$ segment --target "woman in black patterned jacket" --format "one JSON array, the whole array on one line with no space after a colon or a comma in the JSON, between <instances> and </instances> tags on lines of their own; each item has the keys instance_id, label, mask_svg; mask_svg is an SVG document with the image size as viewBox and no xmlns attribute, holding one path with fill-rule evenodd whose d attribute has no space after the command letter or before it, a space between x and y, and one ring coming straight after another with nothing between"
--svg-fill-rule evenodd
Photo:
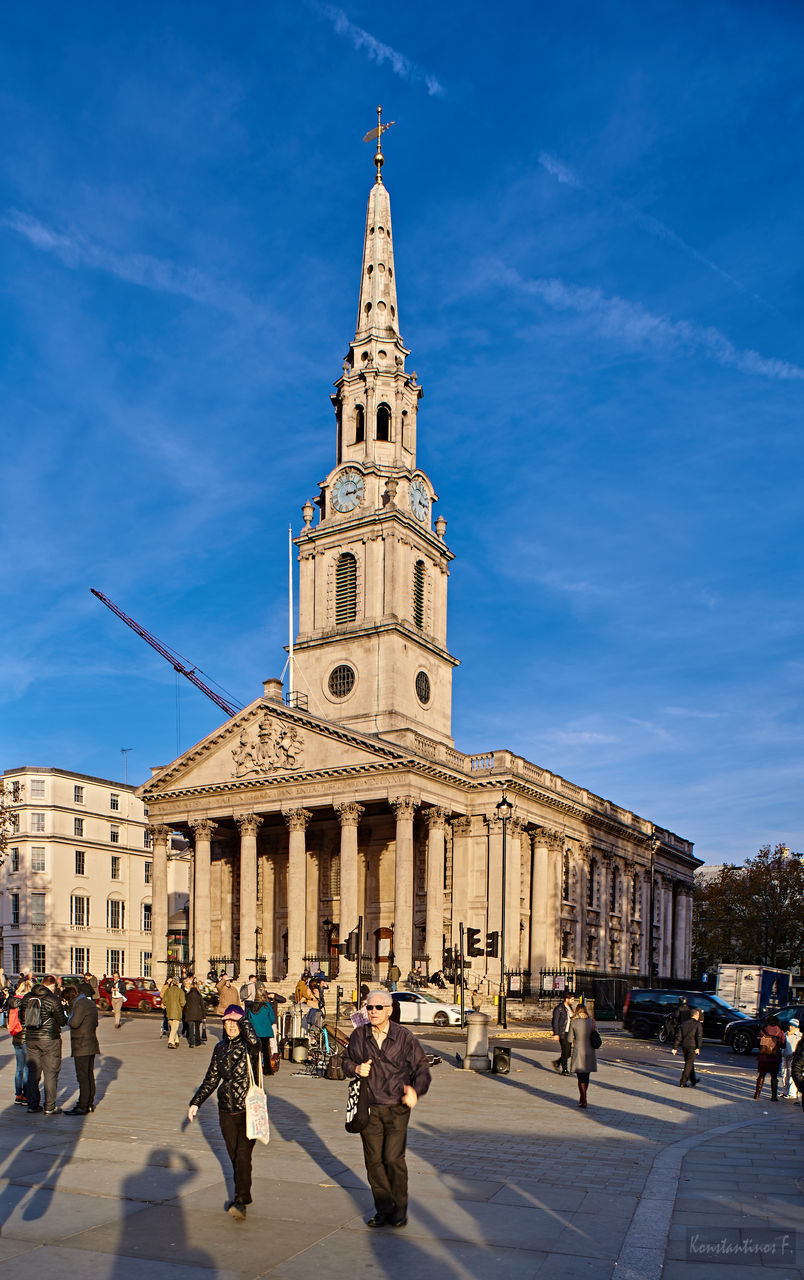
<instances>
[{"instance_id":1,"label":"woman in black patterned jacket","mask_svg":"<svg viewBox=\"0 0 804 1280\"><path fill-rule=\"evenodd\" d=\"M201 1104L217 1089L220 1125L234 1172L234 1198L227 1210L231 1215L241 1222L246 1216L246 1207L251 1201L252 1154L255 1140L247 1138L245 1100L250 1084L247 1058L251 1054L253 1062L259 1058L259 1041L241 1006L229 1005L223 1015L223 1037L214 1047L209 1067L203 1082L192 1098L188 1111L188 1120L193 1121Z\"/></svg>"}]
</instances>

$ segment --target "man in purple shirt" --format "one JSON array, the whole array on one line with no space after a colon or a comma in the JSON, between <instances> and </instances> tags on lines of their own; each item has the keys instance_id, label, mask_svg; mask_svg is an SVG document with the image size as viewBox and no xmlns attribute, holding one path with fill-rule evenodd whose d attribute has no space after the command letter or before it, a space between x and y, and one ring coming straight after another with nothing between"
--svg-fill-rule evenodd
<instances>
[{"instance_id":1,"label":"man in purple shirt","mask_svg":"<svg viewBox=\"0 0 804 1280\"><path fill-rule=\"evenodd\" d=\"M381 990L369 993L365 1007L370 1021L353 1032L342 1058L346 1077L360 1077L368 1090L369 1122L361 1134L368 1180L374 1197L375 1213L367 1222L368 1227L404 1227L407 1221L408 1179L405 1157L407 1131L411 1110L430 1085L430 1071L426 1056L418 1040L405 1026L391 1021L392 997L388 991Z\"/></svg>"}]
</instances>

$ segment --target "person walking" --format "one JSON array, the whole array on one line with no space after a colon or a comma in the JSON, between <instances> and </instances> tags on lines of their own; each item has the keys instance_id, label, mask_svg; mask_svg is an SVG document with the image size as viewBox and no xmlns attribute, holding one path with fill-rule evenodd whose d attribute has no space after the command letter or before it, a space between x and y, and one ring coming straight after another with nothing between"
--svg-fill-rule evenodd
<instances>
[{"instance_id":1,"label":"person walking","mask_svg":"<svg viewBox=\"0 0 804 1280\"><path fill-rule=\"evenodd\" d=\"M181 1027L183 1010L185 1005L185 995L181 985L175 978L169 978L161 993L163 1005L168 1021L169 1029L168 1048L179 1049L179 1032Z\"/></svg>"},{"instance_id":2,"label":"person walking","mask_svg":"<svg viewBox=\"0 0 804 1280\"><path fill-rule=\"evenodd\" d=\"M29 1112L42 1112L46 1115L54 1115L62 1110L56 1106L58 1082L61 1063L61 1028L66 1025L67 1019L61 1002L57 995L57 979L52 975L46 975L40 983L36 983L22 999L19 1010L20 1019L24 1029L28 1072L26 1090ZM40 1091L40 1077L44 1082L44 1108L42 1104Z\"/></svg>"},{"instance_id":3,"label":"person walking","mask_svg":"<svg viewBox=\"0 0 804 1280\"><path fill-rule=\"evenodd\" d=\"M201 1039L201 1031L206 1015L206 1009L200 985L197 979L193 978L185 992L184 1018L187 1026L187 1036L188 1048L200 1047Z\"/></svg>"},{"instance_id":4,"label":"person walking","mask_svg":"<svg viewBox=\"0 0 804 1280\"><path fill-rule=\"evenodd\" d=\"M361 1135L366 1171L374 1199L375 1213L366 1223L370 1228L403 1227L407 1224L408 1175L405 1157L407 1133L411 1110L430 1087L431 1079L427 1057L418 1039L404 1026L391 1020L392 998L387 990L377 990L369 994L365 1007L370 1022L355 1028L341 1059L346 1077L359 1077L368 1096L369 1120Z\"/></svg>"},{"instance_id":5,"label":"person walking","mask_svg":"<svg viewBox=\"0 0 804 1280\"><path fill-rule=\"evenodd\" d=\"M259 1040L262 1057L263 1070L265 1074L273 1074L274 1069L272 1063L271 1042L275 1035L275 1015L265 987L261 986L257 988L255 1001L250 1002L247 1012L247 1016Z\"/></svg>"},{"instance_id":6,"label":"person walking","mask_svg":"<svg viewBox=\"0 0 804 1280\"><path fill-rule=\"evenodd\" d=\"M239 990L239 1001L241 1006L245 1009L248 1003L255 1000L257 989L257 979L255 974L250 974L246 983L242 984Z\"/></svg>"},{"instance_id":7,"label":"person walking","mask_svg":"<svg viewBox=\"0 0 804 1280\"><path fill-rule=\"evenodd\" d=\"M73 986L64 989L64 995L68 1006L71 1049L79 1091L79 1097L76 1105L64 1114L78 1116L85 1115L95 1110L95 1087L94 1066L95 1058L100 1052L97 1034L99 1015L93 999Z\"/></svg>"},{"instance_id":8,"label":"person walking","mask_svg":"<svg viewBox=\"0 0 804 1280\"><path fill-rule=\"evenodd\" d=\"M786 1099L796 1101L798 1089L792 1079L792 1060L802 1036L798 1019L794 1018L789 1021L782 1058L782 1096Z\"/></svg>"},{"instance_id":9,"label":"person walking","mask_svg":"<svg viewBox=\"0 0 804 1280\"><path fill-rule=\"evenodd\" d=\"M192 1097L187 1114L190 1122L194 1121L200 1106L217 1088L220 1127L232 1165L234 1178L234 1198L227 1210L236 1220L243 1221L246 1216L246 1206L251 1203L252 1155L255 1140L247 1138L245 1100L250 1084L248 1056L259 1052L259 1041L241 1006L229 1005L223 1013L223 1038L214 1047L210 1063L202 1084Z\"/></svg>"},{"instance_id":10,"label":"person walking","mask_svg":"<svg viewBox=\"0 0 804 1280\"><path fill-rule=\"evenodd\" d=\"M217 1010L221 1012L231 1005L240 1005L239 993L233 982L224 970L216 984L216 989L218 993L218 999Z\"/></svg>"},{"instance_id":11,"label":"person walking","mask_svg":"<svg viewBox=\"0 0 804 1280\"><path fill-rule=\"evenodd\" d=\"M700 1009L695 1008L688 1011L688 1015L677 1027L672 1052L675 1057L680 1046L684 1057L684 1064L679 1082L679 1087L696 1086L698 1081L694 1068L695 1057L699 1055L703 1040L702 1013Z\"/></svg>"},{"instance_id":12,"label":"person walking","mask_svg":"<svg viewBox=\"0 0 804 1280\"><path fill-rule=\"evenodd\" d=\"M22 979L14 990L9 995L4 1004L9 1031L11 1035L15 1054L15 1105L26 1105L27 1059L24 1028L20 1018L20 1008L22 1000L31 988L31 983L26 979Z\"/></svg>"},{"instance_id":13,"label":"person walking","mask_svg":"<svg viewBox=\"0 0 804 1280\"><path fill-rule=\"evenodd\" d=\"M579 1004L575 1010L570 1024L571 1054L570 1071L577 1076L579 1095L579 1107L583 1109L587 1108L587 1094L591 1073L597 1070L595 1049L592 1043L592 1033L596 1030L594 1022L584 1004Z\"/></svg>"},{"instance_id":14,"label":"person walking","mask_svg":"<svg viewBox=\"0 0 804 1280\"><path fill-rule=\"evenodd\" d=\"M564 1076L569 1076L568 1064L571 1052L570 1027L573 1009L573 997L569 992L565 992L559 1004L555 1006L552 1015L552 1036L559 1041L560 1051L560 1057L552 1062L553 1069Z\"/></svg>"},{"instance_id":15,"label":"person walking","mask_svg":"<svg viewBox=\"0 0 804 1280\"><path fill-rule=\"evenodd\" d=\"M114 1023L115 1029L120 1029L122 1018L122 1010L126 995L126 989L120 978L119 972L113 973L111 982L109 988L110 997L114 1018Z\"/></svg>"},{"instance_id":16,"label":"person walking","mask_svg":"<svg viewBox=\"0 0 804 1280\"><path fill-rule=\"evenodd\" d=\"M771 1015L766 1020L760 1039L757 1066L757 1078L753 1097L757 1101L761 1095L766 1074L770 1074L771 1101L776 1102L778 1098L778 1077L785 1040L785 1035L776 1017Z\"/></svg>"},{"instance_id":17,"label":"person walking","mask_svg":"<svg viewBox=\"0 0 804 1280\"><path fill-rule=\"evenodd\" d=\"M398 989L398 985L401 978L401 971L393 957L388 970L388 984L390 992L396 992Z\"/></svg>"}]
</instances>

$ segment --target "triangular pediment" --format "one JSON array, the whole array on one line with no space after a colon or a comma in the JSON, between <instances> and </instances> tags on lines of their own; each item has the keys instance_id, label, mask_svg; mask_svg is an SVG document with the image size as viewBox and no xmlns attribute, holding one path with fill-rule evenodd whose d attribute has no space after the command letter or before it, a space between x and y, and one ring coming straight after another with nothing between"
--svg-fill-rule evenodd
<instances>
[{"instance_id":1,"label":"triangular pediment","mask_svg":"<svg viewBox=\"0 0 804 1280\"><path fill-rule=\"evenodd\" d=\"M402 749L386 742L381 743L268 699L259 699L159 771L137 790L145 801L156 793L199 787L232 786L241 781L250 783L282 777L289 780L312 772L329 771L402 759L406 755Z\"/></svg>"}]
</instances>

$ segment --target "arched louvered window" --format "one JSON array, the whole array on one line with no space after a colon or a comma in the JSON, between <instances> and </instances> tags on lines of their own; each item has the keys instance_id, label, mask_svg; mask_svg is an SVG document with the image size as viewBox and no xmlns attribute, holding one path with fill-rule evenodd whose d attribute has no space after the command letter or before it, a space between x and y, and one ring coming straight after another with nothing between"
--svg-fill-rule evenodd
<instances>
[{"instance_id":1,"label":"arched louvered window","mask_svg":"<svg viewBox=\"0 0 804 1280\"><path fill-rule=\"evenodd\" d=\"M355 443L363 442L365 438L365 417L363 405L357 404L355 411Z\"/></svg>"},{"instance_id":2,"label":"arched louvered window","mask_svg":"<svg viewBox=\"0 0 804 1280\"><path fill-rule=\"evenodd\" d=\"M335 599L335 620L337 626L354 621L357 615L357 563L354 555L346 551L339 557L336 568Z\"/></svg>"},{"instance_id":3,"label":"arched louvered window","mask_svg":"<svg viewBox=\"0 0 804 1280\"><path fill-rule=\"evenodd\" d=\"M376 437L377 441L390 441L391 437L391 412L389 406L385 404L380 404L377 409L376 422Z\"/></svg>"},{"instance_id":4,"label":"arched louvered window","mask_svg":"<svg viewBox=\"0 0 804 1280\"><path fill-rule=\"evenodd\" d=\"M426 573L424 561L418 560L415 564L413 578L413 617L415 625L418 629L423 630L425 623L425 591Z\"/></svg>"}]
</instances>

